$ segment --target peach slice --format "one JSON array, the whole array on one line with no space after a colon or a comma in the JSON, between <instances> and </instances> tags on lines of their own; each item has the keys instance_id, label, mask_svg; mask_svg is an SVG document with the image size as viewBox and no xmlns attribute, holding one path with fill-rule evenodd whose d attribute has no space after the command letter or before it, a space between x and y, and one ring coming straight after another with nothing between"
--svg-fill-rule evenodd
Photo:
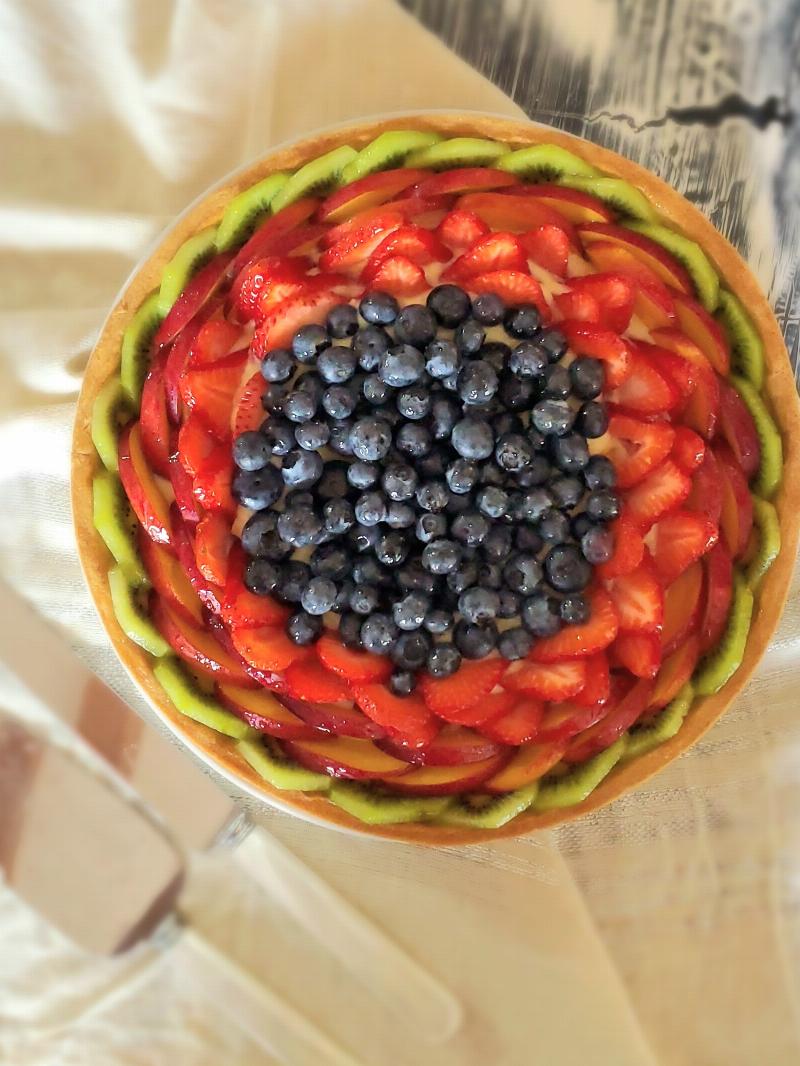
<instances>
[{"instance_id":1,"label":"peach slice","mask_svg":"<svg viewBox=\"0 0 800 1066\"><path fill-rule=\"evenodd\" d=\"M172 540L172 527L168 503L157 483L143 452L140 423L134 422L128 424L122 431L119 442L119 472L124 490L138 519L147 535L154 541L170 547Z\"/></svg>"},{"instance_id":2,"label":"peach slice","mask_svg":"<svg viewBox=\"0 0 800 1066\"><path fill-rule=\"evenodd\" d=\"M448 766L479 762L501 753L504 749L503 745L464 727L448 725L440 732L432 743L420 749L411 749L393 740L386 740L379 743L381 749L402 760L415 765L436 766Z\"/></svg>"},{"instance_id":3,"label":"peach slice","mask_svg":"<svg viewBox=\"0 0 800 1066\"><path fill-rule=\"evenodd\" d=\"M327 774L333 777L342 777L359 780L389 778L409 772L408 763L392 756L376 747L371 741L349 737L339 736L330 738L290 741L285 742L287 753L306 768Z\"/></svg>"},{"instance_id":4,"label":"peach slice","mask_svg":"<svg viewBox=\"0 0 800 1066\"><path fill-rule=\"evenodd\" d=\"M284 739L309 739L318 735L314 729L293 713L276 698L268 693L221 682L217 687L217 694L222 704L257 730Z\"/></svg>"},{"instance_id":5,"label":"peach slice","mask_svg":"<svg viewBox=\"0 0 800 1066\"><path fill-rule=\"evenodd\" d=\"M209 630L190 624L173 611L157 593L151 596L150 612L153 622L176 653L193 668L210 677L244 686L248 685L249 679L243 665L221 646Z\"/></svg>"},{"instance_id":6,"label":"peach slice","mask_svg":"<svg viewBox=\"0 0 800 1066\"><path fill-rule=\"evenodd\" d=\"M613 222L614 214L601 200L583 191L548 183L521 186L520 193L535 198L560 214L572 223L604 223Z\"/></svg>"},{"instance_id":7,"label":"peach slice","mask_svg":"<svg viewBox=\"0 0 800 1066\"><path fill-rule=\"evenodd\" d=\"M376 207L390 200L409 187L430 177L429 171L409 168L396 168L369 175L335 191L322 202L316 214L317 221L337 224L351 218L358 213L370 208Z\"/></svg>"},{"instance_id":8,"label":"peach slice","mask_svg":"<svg viewBox=\"0 0 800 1066\"><path fill-rule=\"evenodd\" d=\"M495 793L513 791L541 778L550 769L562 759L567 744L563 741L559 742L542 743L537 740L521 746L512 756L507 765L485 783L484 787L488 792Z\"/></svg>"},{"instance_id":9,"label":"peach slice","mask_svg":"<svg viewBox=\"0 0 800 1066\"><path fill-rule=\"evenodd\" d=\"M734 455L726 446L719 444L715 449L722 483L722 507L720 519L720 530L721 536L734 559L740 558L746 551L753 523L753 504L745 476Z\"/></svg>"},{"instance_id":10,"label":"peach slice","mask_svg":"<svg viewBox=\"0 0 800 1066\"><path fill-rule=\"evenodd\" d=\"M425 766L418 769L414 769L400 777L392 778L387 782L393 790L409 794L422 795L443 795L463 792L478 788L501 769L507 758L506 754L500 754L477 762L454 766Z\"/></svg>"},{"instance_id":11,"label":"peach slice","mask_svg":"<svg viewBox=\"0 0 800 1066\"><path fill-rule=\"evenodd\" d=\"M730 353L726 336L722 328L708 312L696 301L683 294L675 297L676 316L681 329L703 352L713 367L724 378L730 371Z\"/></svg>"},{"instance_id":12,"label":"peach slice","mask_svg":"<svg viewBox=\"0 0 800 1066\"><path fill-rule=\"evenodd\" d=\"M202 604L190 582L182 565L172 554L151 539L140 528L137 539L138 547L151 583L161 598L183 619L191 625L203 626Z\"/></svg>"},{"instance_id":13,"label":"peach slice","mask_svg":"<svg viewBox=\"0 0 800 1066\"><path fill-rule=\"evenodd\" d=\"M605 223L590 223L578 227L578 234L585 247L596 241L607 241L618 245L629 251L632 255L656 274L659 279L674 289L689 296L694 293L694 287L687 271L672 255L656 242L624 227Z\"/></svg>"},{"instance_id":14,"label":"peach slice","mask_svg":"<svg viewBox=\"0 0 800 1066\"><path fill-rule=\"evenodd\" d=\"M670 656L686 638L699 625L702 603L703 577L703 565L699 560L690 566L674 581L666 587L664 594L664 610L661 636L662 648L664 656Z\"/></svg>"}]
</instances>

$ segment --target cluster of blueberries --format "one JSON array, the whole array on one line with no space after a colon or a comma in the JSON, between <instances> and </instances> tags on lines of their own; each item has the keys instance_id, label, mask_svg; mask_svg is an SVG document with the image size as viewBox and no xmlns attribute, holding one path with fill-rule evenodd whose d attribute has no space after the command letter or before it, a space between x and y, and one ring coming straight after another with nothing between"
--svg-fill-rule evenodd
<instances>
[{"instance_id":1,"label":"cluster of blueberries","mask_svg":"<svg viewBox=\"0 0 800 1066\"><path fill-rule=\"evenodd\" d=\"M603 456L590 456L586 440L604 434L608 418L602 402L603 366L587 357L563 361L568 345L557 329L544 329L536 308L507 306L493 293L471 298L457 285L441 285L431 290L426 303L400 307L392 295L369 291L357 307L344 303L331 309L324 324L301 327L288 348L272 349L263 360L265 423L236 439L234 493L254 513L244 528L241 541L250 558L244 575L247 588L298 607L286 629L297 644L311 644L322 634L324 614L338 612L340 638L348 646L390 656L396 666L389 685L398 696L410 693L422 668L438 679L453 674L464 658L479 659L496 650L508 660L526 657L535 639L588 619L591 607L584 593L595 565L611 557L614 539L607 525L619 512L613 464ZM507 342L486 339L490 327L502 327Z\"/></svg>"}]
</instances>

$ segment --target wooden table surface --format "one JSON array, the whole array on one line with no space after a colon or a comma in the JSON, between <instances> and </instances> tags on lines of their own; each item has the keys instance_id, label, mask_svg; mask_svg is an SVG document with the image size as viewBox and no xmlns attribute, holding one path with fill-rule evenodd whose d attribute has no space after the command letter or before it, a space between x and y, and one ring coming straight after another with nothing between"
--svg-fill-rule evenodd
<instances>
[{"instance_id":1,"label":"wooden table surface","mask_svg":"<svg viewBox=\"0 0 800 1066\"><path fill-rule=\"evenodd\" d=\"M400 0L401 4L462 57L510 95L529 117L596 141L646 165L696 203L747 258L768 293L783 328L794 367L800 362L800 274L797 254L800 227L800 0Z\"/></svg>"}]
</instances>

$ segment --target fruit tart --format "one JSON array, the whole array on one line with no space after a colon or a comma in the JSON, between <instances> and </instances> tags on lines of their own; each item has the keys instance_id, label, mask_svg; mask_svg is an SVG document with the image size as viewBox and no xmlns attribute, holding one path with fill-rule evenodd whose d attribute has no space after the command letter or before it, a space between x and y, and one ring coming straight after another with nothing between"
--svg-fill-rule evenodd
<instances>
[{"instance_id":1,"label":"fruit tart","mask_svg":"<svg viewBox=\"0 0 800 1066\"><path fill-rule=\"evenodd\" d=\"M113 309L86 371L75 430L73 493L79 550L93 596L121 660L168 724L215 767L268 802L318 821L423 843L460 843L530 831L594 809L644 780L702 735L740 690L766 646L781 611L797 542L798 416L793 378L777 324L743 261L697 210L650 173L611 152L548 128L476 115L423 114L341 128L275 151L193 204L134 276Z\"/></svg>"}]
</instances>

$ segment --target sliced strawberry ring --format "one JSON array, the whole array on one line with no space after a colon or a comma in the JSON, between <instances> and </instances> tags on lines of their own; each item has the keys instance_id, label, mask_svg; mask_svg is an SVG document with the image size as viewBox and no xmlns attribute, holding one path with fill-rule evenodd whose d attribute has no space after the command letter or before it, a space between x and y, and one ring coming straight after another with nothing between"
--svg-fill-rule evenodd
<instances>
[{"instance_id":1,"label":"sliced strawberry ring","mask_svg":"<svg viewBox=\"0 0 800 1066\"><path fill-rule=\"evenodd\" d=\"M525 695L517 698L515 705L508 711L481 724L478 728L483 735L501 744L516 746L529 742L537 736L544 711L544 704L539 700Z\"/></svg>"},{"instance_id":2,"label":"sliced strawberry ring","mask_svg":"<svg viewBox=\"0 0 800 1066\"><path fill-rule=\"evenodd\" d=\"M489 232L487 225L477 215L472 212L461 210L449 211L435 229L436 234L445 245L454 251L459 252L471 247L482 237Z\"/></svg>"},{"instance_id":3,"label":"sliced strawberry ring","mask_svg":"<svg viewBox=\"0 0 800 1066\"><path fill-rule=\"evenodd\" d=\"M243 349L227 355L213 363L193 368L190 363L181 380L181 395L185 408L190 412L199 412L215 434L223 440L230 431L231 404L244 374L248 356L247 350Z\"/></svg>"},{"instance_id":4,"label":"sliced strawberry ring","mask_svg":"<svg viewBox=\"0 0 800 1066\"><path fill-rule=\"evenodd\" d=\"M662 649L660 635L656 633L625 632L619 635L613 647L613 658L616 664L625 668L637 678L648 679L655 678L661 665Z\"/></svg>"},{"instance_id":5,"label":"sliced strawberry ring","mask_svg":"<svg viewBox=\"0 0 800 1066\"><path fill-rule=\"evenodd\" d=\"M323 321L329 310L342 301L342 297L329 290L309 295L299 295L271 311L257 328L250 346L250 352L253 358L260 360L272 349L287 346L296 332L305 325Z\"/></svg>"},{"instance_id":6,"label":"sliced strawberry ring","mask_svg":"<svg viewBox=\"0 0 800 1066\"><path fill-rule=\"evenodd\" d=\"M419 295L429 287L423 268L404 255L391 255L375 262L368 262L361 276L361 281L366 287L387 292L399 297Z\"/></svg>"},{"instance_id":7,"label":"sliced strawberry ring","mask_svg":"<svg viewBox=\"0 0 800 1066\"><path fill-rule=\"evenodd\" d=\"M642 530L647 530L664 515L680 506L687 498L691 489L691 480L671 459L667 459L633 488L628 492L626 500L631 516L639 525Z\"/></svg>"},{"instance_id":8,"label":"sliced strawberry ring","mask_svg":"<svg viewBox=\"0 0 800 1066\"><path fill-rule=\"evenodd\" d=\"M511 691L527 693L546 701L555 701L572 698L584 688L586 683L586 663L582 660L577 660L549 663L539 663L526 660L514 662L509 667L503 680L504 687Z\"/></svg>"},{"instance_id":9,"label":"sliced strawberry ring","mask_svg":"<svg viewBox=\"0 0 800 1066\"><path fill-rule=\"evenodd\" d=\"M646 415L666 413L675 408L681 400L681 394L669 375L660 370L657 360L646 355L639 347L631 348L629 372L622 384L606 393L606 397L609 402L635 415Z\"/></svg>"},{"instance_id":10,"label":"sliced strawberry ring","mask_svg":"<svg viewBox=\"0 0 800 1066\"><path fill-rule=\"evenodd\" d=\"M233 400L232 407L231 435L234 440L244 432L257 430L264 421L265 413L262 404L263 395L266 389L266 383L260 371L256 370L252 375L243 379Z\"/></svg>"},{"instance_id":11,"label":"sliced strawberry ring","mask_svg":"<svg viewBox=\"0 0 800 1066\"><path fill-rule=\"evenodd\" d=\"M535 643L530 658L539 663L553 663L566 659L583 658L594 655L608 647L615 639L619 625L617 616L611 597L601 588L595 588L590 595L591 613L589 620L582 624L565 626L559 633L539 640Z\"/></svg>"},{"instance_id":12,"label":"sliced strawberry ring","mask_svg":"<svg viewBox=\"0 0 800 1066\"><path fill-rule=\"evenodd\" d=\"M354 224L358 219L351 220L342 236L330 243L319 259L319 269L339 271L357 266L367 259L387 234L399 228L405 221L403 214L387 208L358 224ZM329 232L327 240L331 240L336 230Z\"/></svg>"},{"instance_id":13,"label":"sliced strawberry ring","mask_svg":"<svg viewBox=\"0 0 800 1066\"><path fill-rule=\"evenodd\" d=\"M614 551L610 559L595 567L596 577L605 580L631 573L641 564L645 550L644 540L638 525L623 506L621 513L610 525L614 540Z\"/></svg>"},{"instance_id":14,"label":"sliced strawberry ring","mask_svg":"<svg viewBox=\"0 0 800 1066\"><path fill-rule=\"evenodd\" d=\"M601 314L597 320L602 327L618 334L623 333L628 328L634 308L635 294L635 287L631 280L623 275L612 273L597 273L570 279L569 284L572 292L592 296L597 302Z\"/></svg>"},{"instance_id":15,"label":"sliced strawberry ring","mask_svg":"<svg viewBox=\"0 0 800 1066\"><path fill-rule=\"evenodd\" d=\"M566 278L571 247L568 235L560 226L545 224L534 228L520 235L520 241L529 260L560 278Z\"/></svg>"},{"instance_id":16,"label":"sliced strawberry ring","mask_svg":"<svg viewBox=\"0 0 800 1066\"><path fill-rule=\"evenodd\" d=\"M618 485L622 489L630 489L661 464L671 452L676 431L666 423L644 421L620 414L614 414L610 417L608 432L611 443L609 455L616 469Z\"/></svg>"},{"instance_id":17,"label":"sliced strawberry ring","mask_svg":"<svg viewBox=\"0 0 800 1066\"><path fill-rule=\"evenodd\" d=\"M239 540L231 548L228 560L229 564L221 604L221 617L230 629L283 625L288 618L290 613L288 607L269 596L257 596L244 585L243 573L246 562L246 556Z\"/></svg>"},{"instance_id":18,"label":"sliced strawberry ring","mask_svg":"<svg viewBox=\"0 0 800 1066\"><path fill-rule=\"evenodd\" d=\"M193 496L205 511L221 512L232 518L237 511L237 503L232 494L232 484L234 473L230 444L220 444L215 447L208 457L199 467L193 481Z\"/></svg>"},{"instance_id":19,"label":"sliced strawberry ring","mask_svg":"<svg viewBox=\"0 0 800 1066\"><path fill-rule=\"evenodd\" d=\"M496 270L490 272L470 277L464 280L463 284L466 289L477 294L490 292L496 294L509 306L534 305L547 321L550 317L550 310L538 281L526 273L509 270Z\"/></svg>"},{"instance_id":20,"label":"sliced strawberry ring","mask_svg":"<svg viewBox=\"0 0 800 1066\"><path fill-rule=\"evenodd\" d=\"M618 619L620 632L628 631L658 633L663 623L664 609L664 592L651 560L646 555L643 563L632 573L605 582Z\"/></svg>"},{"instance_id":21,"label":"sliced strawberry ring","mask_svg":"<svg viewBox=\"0 0 800 1066\"><path fill-rule=\"evenodd\" d=\"M285 676L287 691L290 696L297 699L323 703L336 703L340 701L346 701L351 698L349 686L341 677L324 667L320 661L314 657L289 666Z\"/></svg>"},{"instance_id":22,"label":"sliced strawberry ring","mask_svg":"<svg viewBox=\"0 0 800 1066\"><path fill-rule=\"evenodd\" d=\"M266 255L277 254L272 250L275 240L304 223L318 210L321 201L311 196L296 201L265 221L239 251L228 268L228 277L236 277L247 264Z\"/></svg>"},{"instance_id":23,"label":"sliced strawberry ring","mask_svg":"<svg viewBox=\"0 0 800 1066\"><path fill-rule=\"evenodd\" d=\"M576 355L589 356L600 360L604 363L607 386L612 389L622 385L631 370L631 358L629 346L624 339L611 331L581 322L566 321L560 323L559 328L566 337L570 346Z\"/></svg>"},{"instance_id":24,"label":"sliced strawberry ring","mask_svg":"<svg viewBox=\"0 0 800 1066\"><path fill-rule=\"evenodd\" d=\"M495 687L499 684L507 666L505 659L493 658L480 661L462 663L461 667L449 678L437 679L426 673L421 676L420 688L425 702L431 712L447 721L465 724L464 714L486 699Z\"/></svg>"},{"instance_id":25,"label":"sliced strawberry ring","mask_svg":"<svg viewBox=\"0 0 800 1066\"><path fill-rule=\"evenodd\" d=\"M212 297L222 283L233 257L233 253L224 253L214 257L193 276L160 325L154 337L155 348L165 346L174 340L178 335L195 317Z\"/></svg>"},{"instance_id":26,"label":"sliced strawberry ring","mask_svg":"<svg viewBox=\"0 0 800 1066\"><path fill-rule=\"evenodd\" d=\"M398 255L404 256L419 266L423 266L435 261L446 262L450 259L451 254L448 248L429 230L409 222L389 233L374 250L365 270L369 269L371 264L377 264L389 256Z\"/></svg>"},{"instance_id":27,"label":"sliced strawberry ring","mask_svg":"<svg viewBox=\"0 0 800 1066\"><path fill-rule=\"evenodd\" d=\"M267 626L256 628L237 628L231 631L231 641L238 652L246 662L256 670L267 674L276 673L284 675L289 666L298 659L308 657L308 651L292 642L281 627Z\"/></svg>"},{"instance_id":28,"label":"sliced strawberry ring","mask_svg":"<svg viewBox=\"0 0 800 1066\"><path fill-rule=\"evenodd\" d=\"M609 701L611 693L611 679L609 663L606 652L600 652L593 655L586 660L587 674L587 681L584 689L573 698L574 703L583 706L603 705Z\"/></svg>"},{"instance_id":29,"label":"sliced strawberry ring","mask_svg":"<svg viewBox=\"0 0 800 1066\"><path fill-rule=\"evenodd\" d=\"M226 297L226 306L231 312L235 312L244 320L254 317L263 294L279 283L303 280L312 266L311 260L303 257L265 256L247 264L232 282Z\"/></svg>"},{"instance_id":30,"label":"sliced strawberry ring","mask_svg":"<svg viewBox=\"0 0 800 1066\"><path fill-rule=\"evenodd\" d=\"M562 293L555 294L553 298L554 305L561 319L576 322L599 325L602 314L600 304L594 296L587 292L569 290Z\"/></svg>"},{"instance_id":31,"label":"sliced strawberry ring","mask_svg":"<svg viewBox=\"0 0 800 1066\"><path fill-rule=\"evenodd\" d=\"M515 235L507 232L493 232L481 238L466 252L457 258L443 273L442 280L458 282L470 277L497 270L512 270L524 273L528 272L526 254L520 241Z\"/></svg>"},{"instance_id":32,"label":"sliced strawberry ring","mask_svg":"<svg viewBox=\"0 0 800 1066\"><path fill-rule=\"evenodd\" d=\"M662 518L653 528L652 552L656 570L664 583L671 583L689 566L709 551L717 541L719 533L716 525L707 517L697 512L686 510L679 510Z\"/></svg>"},{"instance_id":33,"label":"sliced strawberry ring","mask_svg":"<svg viewBox=\"0 0 800 1066\"><path fill-rule=\"evenodd\" d=\"M384 657L367 652L347 648L336 635L323 635L314 647L320 660L327 668L354 683L365 683L386 681L392 672L391 662Z\"/></svg>"},{"instance_id":34,"label":"sliced strawberry ring","mask_svg":"<svg viewBox=\"0 0 800 1066\"><path fill-rule=\"evenodd\" d=\"M356 704L367 716L394 735L400 735L410 743L420 747L430 744L438 732L438 725L421 697L414 694L404 697L395 696L382 684L356 684L352 687Z\"/></svg>"}]
</instances>

